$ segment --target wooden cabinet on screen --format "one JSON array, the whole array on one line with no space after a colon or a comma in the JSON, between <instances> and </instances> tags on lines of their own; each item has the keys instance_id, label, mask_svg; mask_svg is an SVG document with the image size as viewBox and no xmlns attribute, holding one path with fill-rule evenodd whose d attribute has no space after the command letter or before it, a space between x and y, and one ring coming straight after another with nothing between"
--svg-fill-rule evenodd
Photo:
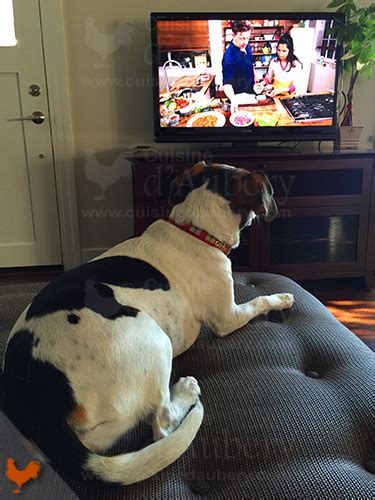
<instances>
[{"instance_id":1,"label":"wooden cabinet on screen","mask_svg":"<svg viewBox=\"0 0 375 500\"><path fill-rule=\"evenodd\" d=\"M158 46L160 50L165 51L200 50L208 50L209 46L209 35L208 20L195 20L191 21L179 20L167 21L159 22L158 27Z\"/></svg>"}]
</instances>

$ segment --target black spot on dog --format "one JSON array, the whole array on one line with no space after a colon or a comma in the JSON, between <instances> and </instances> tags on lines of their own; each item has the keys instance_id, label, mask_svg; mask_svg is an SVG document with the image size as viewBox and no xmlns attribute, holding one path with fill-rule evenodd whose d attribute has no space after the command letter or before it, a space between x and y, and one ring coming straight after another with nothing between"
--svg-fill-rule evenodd
<instances>
[{"instance_id":1,"label":"black spot on dog","mask_svg":"<svg viewBox=\"0 0 375 500\"><path fill-rule=\"evenodd\" d=\"M33 347L37 347L38 346L40 342L40 338L35 338L37 339L34 339L33 343Z\"/></svg>"},{"instance_id":2,"label":"black spot on dog","mask_svg":"<svg viewBox=\"0 0 375 500\"><path fill-rule=\"evenodd\" d=\"M5 355L3 377L2 381L5 407L5 412L14 425L28 438L32 438L45 454L56 463L63 465L69 471L76 473L87 460L89 452L76 437L66 422L66 418L77 405L69 382L65 374L49 363L34 359L32 355L32 351L35 338L33 333L26 329L22 329L15 333L8 343Z\"/></svg>"},{"instance_id":3,"label":"black spot on dog","mask_svg":"<svg viewBox=\"0 0 375 500\"><path fill-rule=\"evenodd\" d=\"M26 319L29 320L34 317L40 317L61 310L79 310L85 307L91 308L95 307L94 311L110 319L115 319L121 316L131 316L135 317L138 310L127 306L122 306L115 301L112 290L106 285L113 285L127 288L170 291L170 285L166 277L152 266L141 260L128 257L114 256L90 262L68 271L46 286L35 298L27 312ZM89 297L87 294L88 290L93 293ZM100 301L110 301L101 305Z\"/></svg>"},{"instance_id":4,"label":"black spot on dog","mask_svg":"<svg viewBox=\"0 0 375 500\"><path fill-rule=\"evenodd\" d=\"M99 295L100 296L104 298L112 297L114 296L113 291L111 288L101 283L95 283L95 285L94 285L96 290Z\"/></svg>"},{"instance_id":5,"label":"black spot on dog","mask_svg":"<svg viewBox=\"0 0 375 500\"><path fill-rule=\"evenodd\" d=\"M116 301L113 290L108 286L101 283L92 282L90 280L86 282L85 295L85 305L90 309L108 319L113 320L123 316L136 317L139 311L139 310L129 306L124 306Z\"/></svg>"},{"instance_id":6,"label":"black spot on dog","mask_svg":"<svg viewBox=\"0 0 375 500\"><path fill-rule=\"evenodd\" d=\"M74 314L69 314L67 317L69 323L74 324L78 324L80 321L80 317Z\"/></svg>"}]
</instances>

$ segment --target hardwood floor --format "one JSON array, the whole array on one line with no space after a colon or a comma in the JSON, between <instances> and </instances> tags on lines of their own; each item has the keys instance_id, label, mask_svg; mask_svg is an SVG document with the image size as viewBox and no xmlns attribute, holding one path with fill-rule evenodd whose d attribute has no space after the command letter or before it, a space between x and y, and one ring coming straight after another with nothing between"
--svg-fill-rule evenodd
<instances>
[{"instance_id":1,"label":"hardwood floor","mask_svg":"<svg viewBox=\"0 0 375 500\"><path fill-rule=\"evenodd\" d=\"M299 283L305 288L318 298L338 320L363 340L368 341L375 341L375 289L368 291L363 288L363 280L357 279L340 279L338 280L328 280L306 281Z\"/></svg>"},{"instance_id":2,"label":"hardwood floor","mask_svg":"<svg viewBox=\"0 0 375 500\"><path fill-rule=\"evenodd\" d=\"M51 281L64 272L63 270L63 266L40 266L36 267L30 267L8 268L0 268L0 284L17 284L24 283L49 282Z\"/></svg>"}]
</instances>

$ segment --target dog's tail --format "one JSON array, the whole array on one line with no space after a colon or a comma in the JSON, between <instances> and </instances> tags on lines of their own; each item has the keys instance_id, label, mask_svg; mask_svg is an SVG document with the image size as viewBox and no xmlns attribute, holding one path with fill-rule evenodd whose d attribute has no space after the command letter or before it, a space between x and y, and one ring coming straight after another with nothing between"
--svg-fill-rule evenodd
<instances>
[{"instance_id":1,"label":"dog's tail","mask_svg":"<svg viewBox=\"0 0 375 500\"><path fill-rule=\"evenodd\" d=\"M202 403L198 400L177 429L169 435L137 451L114 456L103 456L95 453L85 447L65 420L57 422L54 419L44 423L36 443L47 456L59 469L61 468L78 479L85 480L97 479L108 482L127 485L147 479L177 460L188 448L194 439L202 423L204 411Z\"/></svg>"},{"instance_id":2,"label":"dog's tail","mask_svg":"<svg viewBox=\"0 0 375 500\"><path fill-rule=\"evenodd\" d=\"M86 448L66 421L59 418L57 422L54 418L43 422L35 444L57 467L77 478L83 480L98 479L102 481L127 485L147 479L177 460L188 448L194 439L202 423L204 411L202 403L198 400L177 429L169 435L137 451L114 456L104 456L97 454ZM7 412L10 419L27 437L33 438L21 423Z\"/></svg>"},{"instance_id":3,"label":"dog's tail","mask_svg":"<svg viewBox=\"0 0 375 500\"><path fill-rule=\"evenodd\" d=\"M84 446L67 422L67 417L74 408L74 401L71 388L65 376L49 364L38 361L30 362L31 357L30 353L33 340L28 331L17 334L9 343L5 359L2 389L4 400L4 410L11 422L28 438L33 439L40 448L55 465L81 479L97 478L109 482L115 482L125 485L134 483L150 477L176 460L185 452L197 434L203 419L203 407L199 399L177 429L168 436L138 451L111 457L98 455Z\"/></svg>"},{"instance_id":4,"label":"dog's tail","mask_svg":"<svg viewBox=\"0 0 375 500\"><path fill-rule=\"evenodd\" d=\"M185 418L179 427L172 433L166 437L161 439L138 451L110 457L97 455L90 452L88 459L82 468L92 473L103 481L119 483L125 485L127 485L144 480L152 476L172 463L182 455L190 445L195 437L202 422L204 410L199 399L195 405Z\"/></svg>"}]
</instances>

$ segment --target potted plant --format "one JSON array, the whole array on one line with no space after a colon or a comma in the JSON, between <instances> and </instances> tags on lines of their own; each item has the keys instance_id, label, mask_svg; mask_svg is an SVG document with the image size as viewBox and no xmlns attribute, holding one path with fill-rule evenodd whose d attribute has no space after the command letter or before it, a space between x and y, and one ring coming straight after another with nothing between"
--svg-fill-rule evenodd
<instances>
[{"instance_id":1,"label":"potted plant","mask_svg":"<svg viewBox=\"0 0 375 500\"><path fill-rule=\"evenodd\" d=\"M353 127L353 100L354 90L358 79L362 74L371 79L373 67L375 63L375 2L371 3L368 7L357 7L354 0L334 0L328 4L328 8L337 8L337 12L341 12L345 14L346 18L345 22L338 20L330 32L335 35L338 43L343 45L344 50L343 61L345 73L349 73L349 78L347 91L342 93L344 97L344 104L340 113L341 120L340 127L340 132L341 148L353 148L358 147L360 135L363 127Z\"/></svg>"}]
</instances>

